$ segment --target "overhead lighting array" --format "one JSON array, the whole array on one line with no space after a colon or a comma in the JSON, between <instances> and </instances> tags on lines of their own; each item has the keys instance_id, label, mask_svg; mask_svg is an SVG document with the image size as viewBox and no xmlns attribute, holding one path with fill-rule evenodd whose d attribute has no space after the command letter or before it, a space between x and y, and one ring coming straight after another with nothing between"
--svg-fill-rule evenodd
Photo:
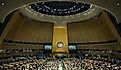
<instances>
[{"instance_id":1,"label":"overhead lighting array","mask_svg":"<svg viewBox=\"0 0 121 70\"><path fill-rule=\"evenodd\" d=\"M44 2L32 4L30 6L32 9L38 12L43 14L54 15L59 16L72 15L83 12L89 9L91 7L89 6L91 5L82 3L74 2L60 1L52 1L48 2Z\"/></svg>"}]
</instances>

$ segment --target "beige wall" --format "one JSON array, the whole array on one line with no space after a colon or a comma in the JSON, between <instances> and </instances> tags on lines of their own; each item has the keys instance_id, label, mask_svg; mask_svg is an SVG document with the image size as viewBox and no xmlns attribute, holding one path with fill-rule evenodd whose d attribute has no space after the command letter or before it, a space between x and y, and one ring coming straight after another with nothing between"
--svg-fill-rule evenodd
<instances>
[{"instance_id":1,"label":"beige wall","mask_svg":"<svg viewBox=\"0 0 121 70\"><path fill-rule=\"evenodd\" d=\"M16 24L20 24L18 23L21 22L21 18L22 19L19 13L20 12L15 12L6 26L3 32L0 37L0 44L2 44L3 40L7 35L10 30L13 29ZM19 20L19 21L18 22L18 20Z\"/></svg>"},{"instance_id":2,"label":"beige wall","mask_svg":"<svg viewBox=\"0 0 121 70\"><path fill-rule=\"evenodd\" d=\"M113 33L115 37L115 38L119 41L117 42L121 44L121 38L114 25L107 13L108 12L103 11L101 16L99 18L101 23L105 23L109 28L112 33Z\"/></svg>"},{"instance_id":3,"label":"beige wall","mask_svg":"<svg viewBox=\"0 0 121 70\"><path fill-rule=\"evenodd\" d=\"M74 43L87 42L100 41L111 40L116 39L115 35L114 34L110 28L109 25L104 22L99 21L102 19L100 19L101 15L99 18L91 19L87 21L80 22L74 23L69 23L68 26L68 31L69 43Z\"/></svg>"},{"instance_id":4,"label":"beige wall","mask_svg":"<svg viewBox=\"0 0 121 70\"><path fill-rule=\"evenodd\" d=\"M5 39L10 40L18 41L29 42L45 43L51 43L52 41L53 26L53 24L52 23L48 23L37 21L31 19L27 19L23 16L18 15L22 18L16 21L18 22L14 22L16 23L15 27L14 25L13 28L10 29L5 38ZM12 20L14 20L13 18ZM11 23L13 23L12 21Z\"/></svg>"}]
</instances>

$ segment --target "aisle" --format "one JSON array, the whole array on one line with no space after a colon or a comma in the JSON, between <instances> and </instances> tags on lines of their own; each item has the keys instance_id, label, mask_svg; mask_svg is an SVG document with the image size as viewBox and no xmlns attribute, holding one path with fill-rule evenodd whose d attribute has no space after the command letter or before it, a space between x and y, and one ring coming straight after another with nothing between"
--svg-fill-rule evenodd
<instances>
[{"instance_id":1,"label":"aisle","mask_svg":"<svg viewBox=\"0 0 121 70\"><path fill-rule=\"evenodd\" d=\"M58 70L63 70L63 67L62 62L59 62L58 66Z\"/></svg>"}]
</instances>

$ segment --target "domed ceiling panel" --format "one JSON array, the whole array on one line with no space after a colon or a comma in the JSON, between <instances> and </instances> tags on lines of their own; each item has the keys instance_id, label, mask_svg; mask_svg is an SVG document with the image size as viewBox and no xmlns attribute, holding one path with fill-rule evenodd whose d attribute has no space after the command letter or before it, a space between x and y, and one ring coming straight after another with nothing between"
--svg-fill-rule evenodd
<instances>
[{"instance_id":1,"label":"domed ceiling panel","mask_svg":"<svg viewBox=\"0 0 121 70\"><path fill-rule=\"evenodd\" d=\"M60 1L52 1L48 2L44 2L32 4L30 6L32 9L43 14L45 14L59 16L72 15L83 12L89 9L90 8L90 4L87 4L76 2Z\"/></svg>"},{"instance_id":2,"label":"domed ceiling panel","mask_svg":"<svg viewBox=\"0 0 121 70\"><path fill-rule=\"evenodd\" d=\"M120 17L121 13L120 14L121 10L121 6L120 3L121 5L121 0L96 0L98 1L92 0L11 0L13 1L9 0L1 0L0 2L1 6L0 4L0 11L1 9L0 14L0 22L3 23L6 16L12 12L13 11L17 9L18 9L24 5L26 5L39 2L43 2L47 1L45 2L52 1L67 1L80 2L84 3L93 4L98 6L106 10L112 14L113 14L113 17L114 15L117 19L117 22L120 23L121 21L121 15Z\"/></svg>"},{"instance_id":3,"label":"domed ceiling panel","mask_svg":"<svg viewBox=\"0 0 121 70\"><path fill-rule=\"evenodd\" d=\"M21 8L19 10L21 14L25 15L25 16L35 20L46 22L59 23L66 23L75 22L84 21L95 17L99 15L102 11L102 9L100 9L100 8L96 6L91 4L87 4L79 2L75 2L63 1L51 1L47 2L40 2L28 5Z\"/></svg>"}]
</instances>

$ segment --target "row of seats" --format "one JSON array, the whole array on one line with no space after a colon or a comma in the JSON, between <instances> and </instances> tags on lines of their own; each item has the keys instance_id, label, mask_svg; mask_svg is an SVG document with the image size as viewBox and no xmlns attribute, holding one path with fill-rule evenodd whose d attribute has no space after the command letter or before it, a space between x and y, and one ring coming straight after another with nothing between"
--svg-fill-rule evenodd
<instances>
[{"instance_id":1,"label":"row of seats","mask_svg":"<svg viewBox=\"0 0 121 70\"><path fill-rule=\"evenodd\" d=\"M108 53L121 53L121 51L119 50L100 50L88 49L84 50L86 49L79 50L82 52L95 52Z\"/></svg>"},{"instance_id":2,"label":"row of seats","mask_svg":"<svg viewBox=\"0 0 121 70\"><path fill-rule=\"evenodd\" d=\"M5 40L5 38L3 44L7 44L20 45L39 45L37 46L44 44L42 43L30 42L19 41L9 40Z\"/></svg>"},{"instance_id":3,"label":"row of seats","mask_svg":"<svg viewBox=\"0 0 121 70\"><path fill-rule=\"evenodd\" d=\"M41 59L39 60L34 59L30 60L26 60L17 62L15 62L8 64L4 64L2 67L1 65L1 69L6 70L40 70L40 68L41 64L46 60Z\"/></svg>"},{"instance_id":4,"label":"row of seats","mask_svg":"<svg viewBox=\"0 0 121 70\"><path fill-rule=\"evenodd\" d=\"M50 60L45 62L42 66L43 69L44 67L44 70L58 70L56 69L65 70L120 70L121 68L121 66L119 65L118 65L121 61L121 60L119 60L111 58L109 59L110 58L98 57L94 57L86 56L83 58L78 59L76 58L68 58L64 59L60 60L62 59L58 60Z\"/></svg>"},{"instance_id":5,"label":"row of seats","mask_svg":"<svg viewBox=\"0 0 121 70\"><path fill-rule=\"evenodd\" d=\"M36 59L46 58L51 57L49 55L41 53L37 54L32 54L26 55L22 54L13 56L5 57L0 57L0 65L9 63L16 62L24 60L28 60L36 58ZM41 58L40 57L41 55Z\"/></svg>"},{"instance_id":6,"label":"row of seats","mask_svg":"<svg viewBox=\"0 0 121 70\"><path fill-rule=\"evenodd\" d=\"M116 38L115 40L107 40L95 41L88 41L80 44L102 44L105 43L103 44L108 43L116 43L117 42Z\"/></svg>"},{"instance_id":7,"label":"row of seats","mask_svg":"<svg viewBox=\"0 0 121 70\"><path fill-rule=\"evenodd\" d=\"M120 70L121 68L121 64L120 66L121 60L119 59L115 59L110 57L94 56L89 56L85 54L84 56L79 55L81 56L78 58L73 57L69 58L59 59L48 58L44 59L37 59L37 57L35 56L30 56L30 58L26 58L26 60L24 57L24 60L18 60L15 58L19 58L17 57L12 58L14 57L12 57L6 60L10 62L2 62L0 65L0 69L3 70L9 69L10 70ZM4 58L0 60L1 61L5 61L5 58ZM21 58L23 58L22 56ZM10 61L11 60L13 61Z\"/></svg>"},{"instance_id":8,"label":"row of seats","mask_svg":"<svg viewBox=\"0 0 121 70\"><path fill-rule=\"evenodd\" d=\"M37 51L41 51L41 49L12 49L8 50L0 50L0 53L3 54L10 54L20 52L32 52Z\"/></svg>"},{"instance_id":9,"label":"row of seats","mask_svg":"<svg viewBox=\"0 0 121 70\"><path fill-rule=\"evenodd\" d=\"M97 41L93 42L94 41L91 42L81 43L78 45L83 46L103 46L112 45L116 46L114 45L118 45L117 40L105 40L101 41Z\"/></svg>"},{"instance_id":10,"label":"row of seats","mask_svg":"<svg viewBox=\"0 0 121 70\"><path fill-rule=\"evenodd\" d=\"M91 45L95 46L99 46L112 45L118 45L117 40L110 40L106 41L94 42L83 43L79 43L76 45L85 46L93 46ZM37 46L42 45L45 43L30 42L20 41L8 40L4 39L4 43L2 44L8 44L21 45L39 45Z\"/></svg>"},{"instance_id":11,"label":"row of seats","mask_svg":"<svg viewBox=\"0 0 121 70\"><path fill-rule=\"evenodd\" d=\"M102 44L81 44L78 46L86 46L84 47L89 46L116 46L120 44L116 43L104 43Z\"/></svg>"}]
</instances>

